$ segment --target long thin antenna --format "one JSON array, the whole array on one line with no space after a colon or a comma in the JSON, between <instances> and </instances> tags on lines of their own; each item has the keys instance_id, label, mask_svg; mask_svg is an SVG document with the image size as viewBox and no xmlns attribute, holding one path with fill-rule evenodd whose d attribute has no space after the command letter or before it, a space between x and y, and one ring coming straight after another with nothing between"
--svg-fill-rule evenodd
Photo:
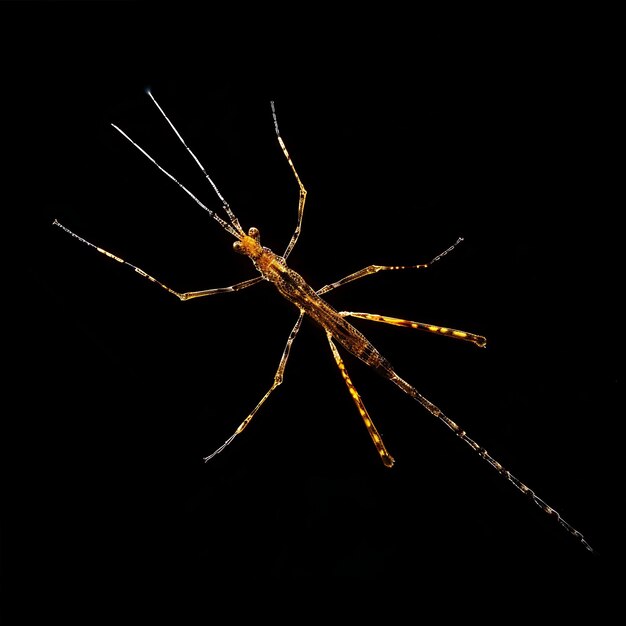
<instances>
[{"instance_id":1,"label":"long thin antenna","mask_svg":"<svg viewBox=\"0 0 626 626\"><path fill-rule=\"evenodd\" d=\"M224 198L200 161L188 146L182 136L176 128L148 88L146 92L174 132L184 147L194 160L203 173L222 203L224 209L233 225L238 231L242 231L241 227L238 220L230 208L230 206Z\"/></svg>"},{"instance_id":2,"label":"long thin antenna","mask_svg":"<svg viewBox=\"0 0 626 626\"><path fill-rule=\"evenodd\" d=\"M114 124L110 124L148 159L163 173L173 181L186 193L202 208L209 213L209 215L219 223L224 229L235 237L240 240L245 236L242 230L237 230L220 217L212 210L205 205L191 192L171 174L166 170L151 156L140 146L134 141L122 130Z\"/></svg>"}]
</instances>

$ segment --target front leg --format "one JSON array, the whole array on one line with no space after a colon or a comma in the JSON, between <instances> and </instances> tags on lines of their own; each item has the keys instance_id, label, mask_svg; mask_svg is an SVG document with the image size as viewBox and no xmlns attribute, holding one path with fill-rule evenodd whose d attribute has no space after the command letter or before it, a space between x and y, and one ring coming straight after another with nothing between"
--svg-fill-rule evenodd
<instances>
[{"instance_id":1,"label":"front leg","mask_svg":"<svg viewBox=\"0 0 626 626\"><path fill-rule=\"evenodd\" d=\"M102 254L131 268L140 275L154 283L177 297L182 301L189 300L195 298L214 295L224 293L235 292L263 281L263 277L259 276L236 284L231 286L190 292L177 292L147 273L142 269L111 253L106 250L91 243L67 228L55 219L53 225L57 226L83 243L93 248Z\"/></svg>"}]
</instances>

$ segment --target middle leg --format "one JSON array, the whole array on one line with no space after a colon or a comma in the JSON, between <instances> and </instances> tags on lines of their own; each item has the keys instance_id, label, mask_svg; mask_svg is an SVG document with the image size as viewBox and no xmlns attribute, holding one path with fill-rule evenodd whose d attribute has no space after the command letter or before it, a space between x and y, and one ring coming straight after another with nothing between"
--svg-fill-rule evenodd
<instances>
[{"instance_id":1,"label":"middle leg","mask_svg":"<svg viewBox=\"0 0 626 626\"><path fill-rule=\"evenodd\" d=\"M392 271L412 269L426 269L453 250L457 245L463 241L463 237L459 237L455 243L450 246L445 250L434 257L431 262L407 266L385 265L370 265L339 280L324 286L316 291L319 296L350 282L381 271Z\"/></svg>"},{"instance_id":2,"label":"middle leg","mask_svg":"<svg viewBox=\"0 0 626 626\"><path fill-rule=\"evenodd\" d=\"M251 412L239 426L233 434L218 448L212 453L206 457L204 457L204 461L207 462L223 450L244 430L273 391L282 383L284 372L293 342L300 328L304 315L304 311L301 311L297 321L291 331L286 344L277 370L272 385Z\"/></svg>"}]
</instances>

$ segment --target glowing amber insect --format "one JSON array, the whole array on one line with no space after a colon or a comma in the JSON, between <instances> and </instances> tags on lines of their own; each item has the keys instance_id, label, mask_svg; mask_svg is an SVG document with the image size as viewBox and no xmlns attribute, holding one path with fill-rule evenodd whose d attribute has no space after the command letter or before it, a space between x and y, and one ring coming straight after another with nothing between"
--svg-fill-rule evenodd
<instances>
[{"instance_id":1,"label":"glowing amber insect","mask_svg":"<svg viewBox=\"0 0 626 626\"><path fill-rule=\"evenodd\" d=\"M304 278L287 265L287 260L299 237L307 193L280 134L274 103L270 103L274 125L279 145L295 177L299 190L297 225L285 250L281 256L261 244L259 229L252 227L245 232L228 204L202 165L167 116L152 94L148 91L149 96L189 154L200 168L221 202L228 222L204 204L116 125L112 126L161 171L174 182L230 234L235 238L234 250L250 258L259 275L253 278L227 287L181 293L164 284L135 265L89 242L55 220L54 224L83 243L112 259L130 267L139 274L184 301L195 298L238 291L252 286L264 280L273 284L279 293L296 307L299 312L298 318L289 335L271 386L257 404L225 442L204 459L208 461L227 447L246 427L271 394L281 383L292 345L306 316L323 329L340 372L378 453L384 465L390 469L395 462L387 449L347 371L336 344L345 349L421 404L427 411L437 418L500 474L546 513L551 516L589 551L594 551L582 535L528 487L508 471L439 408L418 392L416 388L399 376L390 363L375 347L347 318L352 317L420 330L469 342L483 348L486 344L485 337L464 331L370 313L338 311L323 299L322 295L347 283L381 271L394 271L412 269L424 269L438 261L461 242L462 238L427 263L408 266L382 265L371 265L317 290L308 285Z\"/></svg>"}]
</instances>

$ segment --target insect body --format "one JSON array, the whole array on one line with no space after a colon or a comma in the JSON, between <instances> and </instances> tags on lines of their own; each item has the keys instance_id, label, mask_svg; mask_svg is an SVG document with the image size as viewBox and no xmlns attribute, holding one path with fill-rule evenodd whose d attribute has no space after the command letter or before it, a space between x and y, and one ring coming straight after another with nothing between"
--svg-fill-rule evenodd
<instances>
[{"instance_id":1,"label":"insect body","mask_svg":"<svg viewBox=\"0 0 626 626\"><path fill-rule=\"evenodd\" d=\"M246 427L270 395L281 383L292 345L306 316L324 330L335 361L379 455L385 466L391 468L395 461L387 450L359 394L351 380L336 344L345 349L421 404L429 412L441 421L501 475L583 544L586 549L593 551L583 535L567 522L551 507L493 457L440 409L397 374L390 363L357 328L345 318L352 317L430 332L473 343L479 347L485 347L486 339L482 336L464 331L370 313L338 311L323 299L322 295L347 283L381 271L393 271L411 269L425 269L442 258L461 242L462 238L427 263L409 266L370 265L318 290L313 289L300 274L288 267L287 260L299 237L307 192L301 181L280 134L273 101L271 107L277 139L299 186L299 198L297 226L282 256L261 245L260 233L254 226L246 233L215 184L167 116L152 94L148 91L150 97L192 158L196 161L221 202L228 218L228 222L205 205L117 126L112 126L119 132L163 173L173 181L229 233L235 237L234 250L250 258L259 273L257 277L226 287L180 293L164 284L138 267L82 238L55 220L54 224L72 236L110 258L130 267L142 276L184 301L195 298L233 292L252 286L264 280L274 285L279 293L298 309L299 315L287 339L272 385L231 436L204 460L208 461L227 447Z\"/></svg>"}]
</instances>

